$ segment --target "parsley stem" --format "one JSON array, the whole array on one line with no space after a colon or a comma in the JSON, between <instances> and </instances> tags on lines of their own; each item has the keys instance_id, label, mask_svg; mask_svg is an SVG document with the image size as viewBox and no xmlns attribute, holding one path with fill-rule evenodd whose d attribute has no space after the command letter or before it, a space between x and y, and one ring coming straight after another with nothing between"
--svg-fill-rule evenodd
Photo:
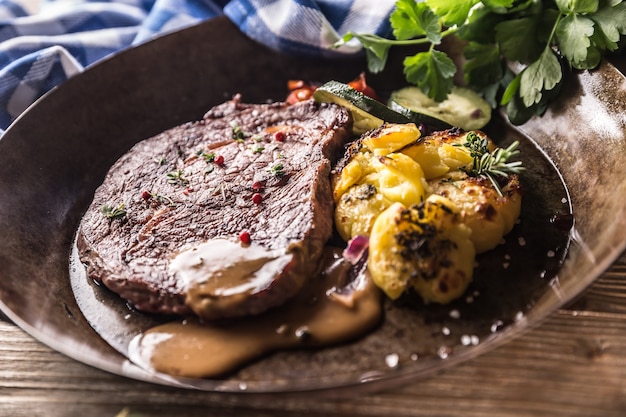
<instances>
[{"instance_id":1,"label":"parsley stem","mask_svg":"<svg viewBox=\"0 0 626 417\"><path fill-rule=\"evenodd\" d=\"M546 48L550 48L552 44L552 42L555 37L557 28L561 20L564 16L564 14L563 13L559 13L552 28L548 39L547 40L546 44Z\"/></svg>"},{"instance_id":2,"label":"parsley stem","mask_svg":"<svg viewBox=\"0 0 626 417\"><path fill-rule=\"evenodd\" d=\"M401 46L418 45L420 44L431 43L431 48L433 48L436 44L426 37L409 39L402 40L382 38L383 37L379 37L370 40L382 45ZM445 30L440 33L442 39L457 32L460 29L457 27L453 27ZM359 35L362 36L367 36L365 35Z\"/></svg>"}]
</instances>

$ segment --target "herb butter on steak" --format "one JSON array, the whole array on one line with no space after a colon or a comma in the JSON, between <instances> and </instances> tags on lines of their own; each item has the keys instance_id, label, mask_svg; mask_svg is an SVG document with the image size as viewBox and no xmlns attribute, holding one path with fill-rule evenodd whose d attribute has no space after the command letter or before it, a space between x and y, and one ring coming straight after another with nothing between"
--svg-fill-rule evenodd
<instances>
[{"instance_id":1,"label":"herb butter on steak","mask_svg":"<svg viewBox=\"0 0 626 417\"><path fill-rule=\"evenodd\" d=\"M329 177L332 164L350 136L352 119L343 107L310 101L296 104L243 104L236 98L210 110L202 120L178 126L137 144L113 165L82 220L77 240L80 256L90 278L101 282L141 311L167 314L196 315L206 320L257 314L281 304L293 296L318 269L324 246L332 234L333 200Z\"/></svg>"}]
</instances>

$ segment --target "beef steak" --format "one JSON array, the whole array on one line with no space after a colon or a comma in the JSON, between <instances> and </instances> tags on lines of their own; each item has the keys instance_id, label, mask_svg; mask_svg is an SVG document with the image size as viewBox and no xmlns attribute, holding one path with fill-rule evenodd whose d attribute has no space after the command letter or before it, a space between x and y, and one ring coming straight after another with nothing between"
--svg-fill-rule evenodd
<instances>
[{"instance_id":1,"label":"beef steak","mask_svg":"<svg viewBox=\"0 0 626 417\"><path fill-rule=\"evenodd\" d=\"M210 110L201 120L178 126L137 144L114 164L98 189L81 223L77 238L79 253L89 277L103 283L141 311L182 315L193 314L208 320L257 314L282 303L295 294L317 269L323 248L332 234L333 202L329 177L331 165L349 138L352 124L349 112L338 106L309 101L297 104L245 104L236 98Z\"/></svg>"}]
</instances>

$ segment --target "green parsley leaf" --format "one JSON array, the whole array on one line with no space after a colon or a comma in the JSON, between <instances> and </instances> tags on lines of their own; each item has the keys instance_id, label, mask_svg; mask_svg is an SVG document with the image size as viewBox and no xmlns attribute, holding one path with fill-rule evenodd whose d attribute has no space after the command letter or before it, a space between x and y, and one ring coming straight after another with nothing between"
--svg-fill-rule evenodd
<instances>
[{"instance_id":1,"label":"green parsley leaf","mask_svg":"<svg viewBox=\"0 0 626 417\"><path fill-rule=\"evenodd\" d=\"M618 43L620 39L620 35L626 35L626 3L620 2L614 5L608 4L602 4L598 11L589 17L595 22L596 31L594 33L595 44L601 43L596 38L601 37L603 49L614 51L618 49Z\"/></svg>"},{"instance_id":2,"label":"green parsley leaf","mask_svg":"<svg viewBox=\"0 0 626 417\"><path fill-rule=\"evenodd\" d=\"M525 105L519 95L515 95L506 105L506 111L508 118L512 124L517 125L523 124L535 115L541 115L546 111L546 100L529 107Z\"/></svg>"},{"instance_id":3,"label":"green parsley leaf","mask_svg":"<svg viewBox=\"0 0 626 417\"><path fill-rule=\"evenodd\" d=\"M335 48L347 42L354 38L356 38L366 50L368 67L368 70L373 73L377 73L383 70L386 64L389 50L392 45L392 43L388 40L377 35L371 34L358 34L350 32L343 36L341 41L335 44Z\"/></svg>"},{"instance_id":4,"label":"green parsley leaf","mask_svg":"<svg viewBox=\"0 0 626 417\"><path fill-rule=\"evenodd\" d=\"M560 11L565 14L578 13L582 14L585 13L593 13L597 11L599 4L599 0L556 0L555 2Z\"/></svg>"},{"instance_id":5,"label":"green parsley leaf","mask_svg":"<svg viewBox=\"0 0 626 417\"><path fill-rule=\"evenodd\" d=\"M390 16L390 22L393 29L393 34L397 40L405 40L414 38L420 36L424 36L432 43L437 44L441 42L441 28L438 18L426 4L422 2L418 3L413 0L399 0L396 4L394 11Z\"/></svg>"},{"instance_id":6,"label":"green parsley leaf","mask_svg":"<svg viewBox=\"0 0 626 417\"><path fill-rule=\"evenodd\" d=\"M464 76L467 84L481 88L486 87L495 83L499 83L503 76L502 64L500 58L500 51L496 44L483 44L475 42L471 42L464 48L464 55L466 59L464 66Z\"/></svg>"},{"instance_id":7,"label":"green parsley leaf","mask_svg":"<svg viewBox=\"0 0 626 417\"><path fill-rule=\"evenodd\" d=\"M500 104L505 105L509 103L518 93L520 89L521 74L518 74L508 85L505 90L502 97Z\"/></svg>"},{"instance_id":8,"label":"green parsley leaf","mask_svg":"<svg viewBox=\"0 0 626 417\"><path fill-rule=\"evenodd\" d=\"M531 64L522 71L520 81L520 95L527 108L540 102L543 96L543 91L552 89L562 80L562 73L561 66L557 57L550 47L544 49L539 59Z\"/></svg>"},{"instance_id":9,"label":"green parsley leaf","mask_svg":"<svg viewBox=\"0 0 626 417\"><path fill-rule=\"evenodd\" d=\"M486 27L490 28L494 28L496 25L504 20L504 16L494 12L488 8L480 5L478 5L468 17L466 24L460 27L457 34L458 34L459 38L469 41L479 42L485 44L495 43L495 31L491 30L485 30Z\"/></svg>"},{"instance_id":10,"label":"green parsley leaf","mask_svg":"<svg viewBox=\"0 0 626 417\"><path fill-rule=\"evenodd\" d=\"M477 4L480 0L458 0L454 1L446 0L424 0L427 5L440 17L443 24L447 26L452 26L459 25L465 22L472 7Z\"/></svg>"},{"instance_id":11,"label":"green parsley leaf","mask_svg":"<svg viewBox=\"0 0 626 417\"><path fill-rule=\"evenodd\" d=\"M571 64L576 68L582 69L587 67L586 63L588 54L588 50L591 45L590 37L594 32L594 23L590 18L576 14L569 14L558 22L556 30L556 34L560 47L560 51Z\"/></svg>"},{"instance_id":12,"label":"green parsley leaf","mask_svg":"<svg viewBox=\"0 0 626 417\"><path fill-rule=\"evenodd\" d=\"M443 52L435 50L430 50L405 58L404 63L405 68L404 72L408 81L413 83L422 89L428 96L436 101L443 101L450 92L453 84L452 78L456 71L456 67L453 61Z\"/></svg>"},{"instance_id":13,"label":"green parsley leaf","mask_svg":"<svg viewBox=\"0 0 626 417\"><path fill-rule=\"evenodd\" d=\"M502 22L495 26L496 40L500 47L505 58L511 61L518 61L524 63L530 62L538 57L545 46L541 44L537 38L536 34L538 30L539 21L535 15L531 17L523 17L518 19L508 20Z\"/></svg>"},{"instance_id":14,"label":"green parsley leaf","mask_svg":"<svg viewBox=\"0 0 626 417\"><path fill-rule=\"evenodd\" d=\"M516 0L482 0L482 3L487 7L493 11L500 13L506 13L507 9L513 6Z\"/></svg>"}]
</instances>

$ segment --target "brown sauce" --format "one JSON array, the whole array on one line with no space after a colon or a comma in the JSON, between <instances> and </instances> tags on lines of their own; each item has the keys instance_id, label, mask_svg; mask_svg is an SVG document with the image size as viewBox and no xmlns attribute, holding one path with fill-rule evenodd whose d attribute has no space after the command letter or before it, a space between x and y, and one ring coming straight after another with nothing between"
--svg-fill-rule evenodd
<instances>
[{"instance_id":1,"label":"brown sauce","mask_svg":"<svg viewBox=\"0 0 626 417\"><path fill-rule=\"evenodd\" d=\"M269 250L259 245L252 244L247 246L224 239L213 239L180 252L170 262L169 271L172 275L176 275L184 284L186 297L185 303L200 317L211 317L213 312L217 312L237 308L237 304L249 294L256 294L264 291L267 287L271 286L277 273L283 270L292 261L292 256L283 250Z\"/></svg>"},{"instance_id":2,"label":"brown sauce","mask_svg":"<svg viewBox=\"0 0 626 417\"><path fill-rule=\"evenodd\" d=\"M284 306L259 316L249 317L240 320L216 323L204 323L188 320L168 323L154 327L136 337L129 345L129 357L136 363L149 369L176 376L203 378L224 375L255 359L275 351L303 347L317 347L333 345L354 339L368 332L379 323L382 317L382 295L363 270L354 277L349 277L354 271L351 264L345 261L338 250L332 249L325 253L325 267L322 272L312 277L306 287Z\"/></svg>"}]
</instances>

